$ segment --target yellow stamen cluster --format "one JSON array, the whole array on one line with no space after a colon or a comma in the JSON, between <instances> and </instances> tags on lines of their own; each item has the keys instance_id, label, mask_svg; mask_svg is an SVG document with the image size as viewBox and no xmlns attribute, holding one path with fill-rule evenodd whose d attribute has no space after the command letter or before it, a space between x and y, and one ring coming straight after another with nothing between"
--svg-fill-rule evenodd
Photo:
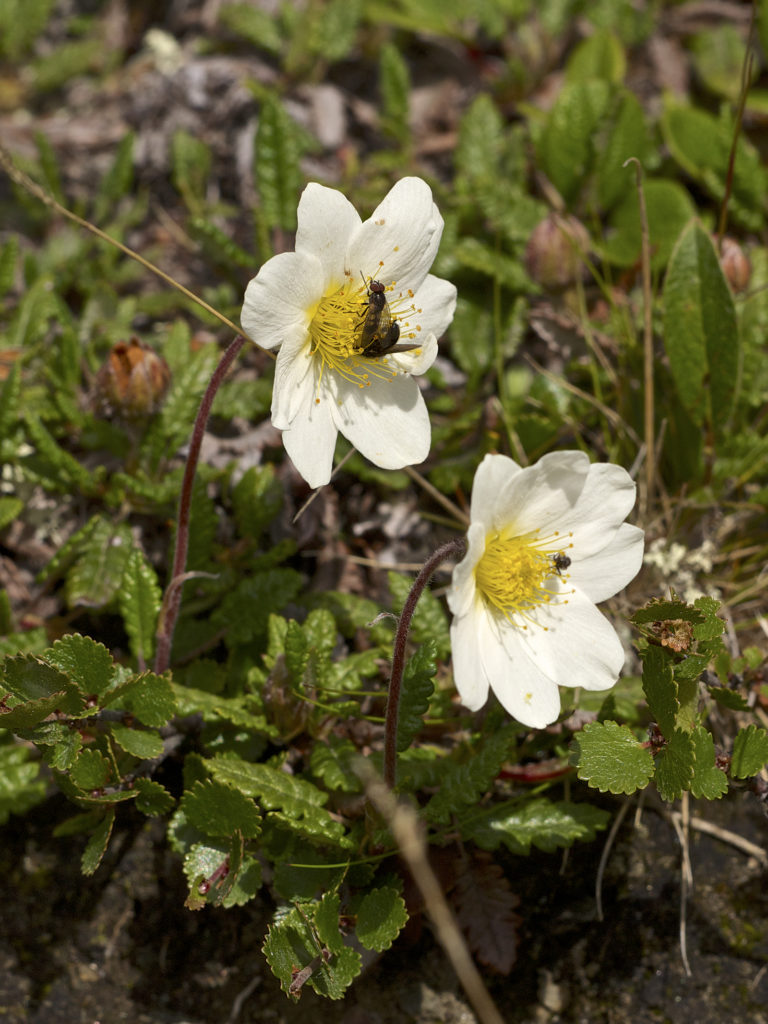
<instances>
[{"instance_id":1,"label":"yellow stamen cluster","mask_svg":"<svg viewBox=\"0 0 768 1024\"><path fill-rule=\"evenodd\" d=\"M360 337L366 314L368 298L366 289L361 284L356 286L350 280L334 292L325 296L320 300L309 327L311 354L321 360L321 377L327 368L338 373L346 380L362 388L370 386L373 379L388 381L397 376L398 369L388 361L382 359L366 357L360 349Z\"/></svg>"},{"instance_id":2,"label":"yellow stamen cluster","mask_svg":"<svg viewBox=\"0 0 768 1024\"><path fill-rule=\"evenodd\" d=\"M550 604L557 598L559 586L553 586L553 580L560 576L553 558L565 548L573 547L569 542L564 545L561 535L557 532L546 538L538 538L537 533L518 535L492 533L487 536L485 550L475 569L476 585L484 600L496 609L510 622L515 614L535 623L530 613L537 607ZM521 627L527 629L527 623Z\"/></svg>"}]
</instances>

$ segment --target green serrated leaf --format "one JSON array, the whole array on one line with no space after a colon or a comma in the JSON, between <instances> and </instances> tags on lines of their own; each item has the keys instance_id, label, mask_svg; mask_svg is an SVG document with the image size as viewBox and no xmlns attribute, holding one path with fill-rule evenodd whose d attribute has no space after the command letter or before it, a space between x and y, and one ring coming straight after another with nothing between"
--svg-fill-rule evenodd
<instances>
[{"instance_id":1,"label":"green serrated leaf","mask_svg":"<svg viewBox=\"0 0 768 1024\"><path fill-rule=\"evenodd\" d=\"M544 129L538 143L538 156L544 171L566 201L574 198L592 166L595 156L595 139L596 131L608 107L611 97L611 85L602 79L591 79L587 81L567 83L560 92L550 112Z\"/></svg>"},{"instance_id":2,"label":"green serrated leaf","mask_svg":"<svg viewBox=\"0 0 768 1024\"><path fill-rule=\"evenodd\" d=\"M327 963L322 956L323 947L319 945L314 920L317 904L303 904L300 910L295 908L270 927L262 949L271 969L280 982L285 993L300 995L300 988L292 990L296 973L317 960L317 966L305 982L320 994L332 999L339 999L361 970L361 958L359 953L345 947L331 956Z\"/></svg>"},{"instance_id":3,"label":"green serrated leaf","mask_svg":"<svg viewBox=\"0 0 768 1024\"><path fill-rule=\"evenodd\" d=\"M7 378L0 389L0 442L10 437L13 429L20 415L21 383L21 372L20 361L15 360L12 365Z\"/></svg>"},{"instance_id":4,"label":"green serrated leaf","mask_svg":"<svg viewBox=\"0 0 768 1024\"><path fill-rule=\"evenodd\" d=\"M735 737L731 764L731 773L734 778L743 779L756 775L768 761L768 732L754 724L740 730Z\"/></svg>"},{"instance_id":5,"label":"green serrated leaf","mask_svg":"<svg viewBox=\"0 0 768 1024\"><path fill-rule=\"evenodd\" d=\"M653 757L648 750L644 749L629 729L612 721L589 723L574 737L572 763L576 764L578 777L588 783L590 787L616 794L630 794L645 787L654 773Z\"/></svg>"},{"instance_id":6,"label":"green serrated leaf","mask_svg":"<svg viewBox=\"0 0 768 1024\"><path fill-rule=\"evenodd\" d=\"M664 324L665 346L679 397L686 410L696 424L710 423L721 439L735 402L739 368L739 336L733 297L724 276L711 238L698 223L692 222L683 233L671 255L664 290Z\"/></svg>"},{"instance_id":7,"label":"green serrated leaf","mask_svg":"<svg viewBox=\"0 0 768 1024\"><path fill-rule=\"evenodd\" d=\"M140 777L134 781L134 787L138 792L135 805L140 812L150 816L164 815L170 812L174 807L175 802L173 797L163 785L151 779Z\"/></svg>"},{"instance_id":8,"label":"green serrated leaf","mask_svg":"<svg viewBox=\"0 0 768 1024\"><path fill-rule=\"evenodd\" d=\"M618 86L623 81L626 71L626 54L619 38L607 30L599 29L582 41L573 51L566 66L566 82L584 82L594 79L601 79Z\"/></svg>"},{"instance_id":9,"label":"green serrated leaf","mask_svg":"<svg viewBox=\"0 0 768 1024\"><path fill-rule=\"evenodd\" d=\"M283 508L283 487L270 463L263 466L249 468L243 475L232 492L233 507L239 535L253 540L258 539Z\"/></svg>"},{"instance_id":10,"label":"green serrated leaf","mask_svg":"<svg viewBox=\"0 0 768 1024\"><path fill-rule=\"evenodd\" d=\"M340 931L339 924L340 896L335 892L326 892L316 907L314 915L314 922L318 937L321 943L332 952L337 953L341 952L344 947L344 942Z\"/></svg>"},{"instance_id":11,"label":"green serrated leaf","mask_svg":"<svg viewBox=\"0 0 768 1024\"><path fill-rule=\"evenodd\" d=\"M4 297L11 288L15 277L19 253L19 238L15 235L11 235L0 248L0 298ZM0 436L5 436L1 430ZM0 399L0 409L2 404Z\"/></svg>"},{"instance_id":12,"label":"green serrated leaf","mask_svg":"<svg viewBox=\"0 0 768 1024\"><path fill-rule=\"evenodd\" d=\"M120 610L131 645L132 654L140 665L149 663L154 655L157 621L162 599L162 593L158 582L157 575L141 551L133 547L127 561L118 597Z\"/></svg>"},{"instance_id":13,"label":"green serrated leaf","mask_svg":"<svg viewBox=\"0 0 768 1024\"><path fill-rule=\"evenodd\" d=\"M661 270L667 265L670 255L684 228L696 214L696 208L689 194L678 182L659 179L652 179L645 182L643 187L651 248L651 265L654 270ZM640 259L642 240L639 200L636 188L629 183L634 182L635 167L621 167L625 185L623 192L619 188L621 178L617 168L611 176L606 175L606 203L614 197L618 200L611 213L605 239L600 246L600 253L608 262L621 267L632 267Z\"/></svg>"},{"instance_id":14,"label":"green serrated leaf","mask_svg":"<svg viewBox=\"0 0 768 1024\"><path fill-rule=\"evenodd\" d=\"M276 609L283 607L297 595L302 585L302 576L294 569L282 568L268 570L248 579L242 580L224 599L214 616L215 622L227 631L227 642L231 645L248 643L256 639L264 633L269 615Z\"/></svg>"},{"instance_id":15,"label":"green serrated leaf","mask_svg":"<svg viewBox=\"0 0 768 1024\"><path fill-rule=\"evenodd\" d=\"M728 782L726 774L716 766L714 741L710 733L700 725L692 733L694 756L694 772L690 787L691 794L697 798L718 799L727 792Z\"/></svg>"},{"instance_id":16,"label":"green serrated leaf","mask_svg":"<svg viewBox=\"0 0 768 1024\"><path fill-rule=\"evenodd\" d=\"M447 824L453 815L465 807L475 805L497 776L519 729L515 723L509 723L490 735L483 737L464 763L443 762L440 791L432 797L426 806L424 813L429 821Z\"/></svg>"},{"instance_id":17,"label":"green serrated leaf","mask_svg":"<svg viewBox=\"0 0 768 1024\"><path fill-rule=\"evenodd\" d=\"M410 134L408 119L411 84L408 66L399 49L389 42L382 47L379 60L379 76L382 105L381 122L382 130L402 145L407 144Z\"/></svg>"},{"instance_id":18,"label":"green serrated leaf","mask_svg":"<svg viewBox=\"0 0 768 1024\"><path fill-rule=\"evenodd\" d=\"M280 228L290 231L295 230L297 203L302 181L299 163L300 150L299 135L296 127L277 98L269 93L263 99L255 142L254 159L254 170L257 190L265 223L268 229Z\"/></svg>"},{"instance_id":19,"label":"green serrated leaf","mask_svg":"<svg viewBox=\"0 0 768 1024\"><path fill-rule=\"evenodd\" d=\"M74 681L56 668L37 658L25 654L12 658L6 658L0 669L0 682L16 697L24 701L38 701L44 698L56 697L55 708L68 715L76 717L83 714L85 707L85 696Z\"/></svg>"},{"instance_id":20,"label":"green serrated leaf","mask_svg":"<svg viewBox=\"0 0 768 1024\"><path fill-rule=\"evenodd\" d=\"M161 737L155 732L138 729L116 723L112 723L110 727L110 733L115 742L126 752L141 759L153 759L160 756L163 751L163 742Z\"/></svg>"},{"instance_id":21,"label":"green serrated leaf","mask_svg":"<svg viewBox=\"0 0 768 1024\"><path fill-rule=\"evenodd\" d=\"M302 683L305 670L309 661L310 655L308 642L299 623L290 620L287 625L287 630L284 641L285 663L294 686L298 686Z\"/></svg>"},{"instance_id":22,"label":"green serrated leaf","mask_svg":"<svg viewBox=\"0 0 768 1024\"><path fill-rule=\"evenodd\" d=\"M437 644L432 640L426 640L406 665L403 675L398 713L396 749L400 752L406 750L423 726L423 719L429 707L429 701L434 691L434 676L436 672Z\"/></svg>"},{"instance_id":23,"label":"green serrated leaf","mask_svg":"<svg viewBox=\"0 0 768 1024\"><path fill-rule=\"evenodd\" d=\"M78 687L83 694L101 696L107 692L113 684L115 673L115 665L111 654L104 645L79 634L69 634L54 642L52 648L46 652L45 660L65 673Z\"/></svg>"},{"instance_id":24,"label":"green serrated leaf","mask_svg":"<svg viewBox=\"0 0 768 1024\"><path fill-rule=\"evenodd\" d=\"M0 728L16 733L32 729L60 707L60 702L66 695L66 691L62 690L48 696L24 702L11 709L0 709Z\"/></svg>"},{"instance_id":25,"label":"green serrated leaf","mask_svg":"<svg viewBox=\"0 0 768 1024\"><path fill-rule=\"evenodd\" d=\"M610 816L607 811L588 804L576 804L566 801L552 802L544 798L537 798L524 803L514 801L484 809L468 809L459 816L459 827L464 838L475 842L483 849L492 851L503 845L515 854L528 855L532 845L549 853L560 847L570 847L574 841L592 841L597 830L605 828Z\"/></svg>"},{"instance_id":26,"label":"green serrated leaf","mask_svg":"<svg viewBox=\"0 0 768 1024\"><path fill-rule=\"evenodd\" d=\"M181 798L181 806L189 822L206 835L212 837L224 837L239 832L246 838L252 838L260 834L261 828L261 817L253 801L237 790L223 784L212 781L199 782Z\"/></svg>"},{"instance_id":27,"label":"green serrated leaf","mask_svg":"<svg viewBox=\"0 0 768 1024\"><path fill-rule=\"evenodd\" d=\"M295 826L297 833L318 841L325 841L345 847L351 844L341 823L333 819L324 806L328 799L327 795L305 780L291 776L265 764L252 764L235 757L205 759L206 766L217 780L234 787L247 796L257 797L267 810L282 811L288 828Z\"/></svg>"},{"instance_id":28,"label":"green serrated leaf","mask_svg":"<svg viewBox=\"0 0 768 1024\"><path fill-rule=\"evenodd\" d=\"M664 736L670 736L674 729L677 715L680 707L677 697L677 686L674 680L672 658L665 648L649 646L643 658L643 688L652 716L658 724Z\"/></svg>"},{"instance_id":29,"label":"green serrated leaf","mask_svg":"<svg viewBox=\"0 0 768 1024\"><path fill-rule=\"evenodd\" d=\"M172 170L173 182L191 211L197 212L203 207L211 166L212 157L210 148L200 139L193 136L183 129L178 129L173 136L171 146Z\"/></svg>"},{"instance_id":30,"label":"green serrated leaf","mask_svg":"<svg viewBox=\"0 0 768 1024\"><path fill-rule=\"evenodd\" d=\"M165 725L177 712L175 692L172 684L165 678L150 672L145 672L138 676L133 677L119 687L106 703L106 707L117 708L130 712L145 726L159 728Z\"/></svg>"},{"instance_id":31,"label":"green serrated leaf","mask_svg":"<svg viewBox=\"0 0 768 1024\"><path fill-rule=\"evenodd\" d=\"M737 692L726 687L708 687L708 692L710 696L719 703L730 710L745 711L749 709L749 705L743 696Z\"/></svg>"},{"instance_id":32,"label":"green serrated leaf","mask_svg":"<svg viewBox=\"0 0 768 1024\"><path fill-rule=\"evenodd\" d=\"M213 892L210 902L216 902L216 894L214 886L217 886L224 875L223 869L229 867L228 860L231 847L224 839L217 841L194 843L184 857L183 870L188 882L189 892L185 905L188 909L195 910L199 909L209 902L208 893Z\"/></svg>"},{"instance_id":33,"label":"green serrated leaf","mask_svg":"<svg viewBox=\"0 0 768 1024\"><path fill-rule=\"evenodd\" d=\"M226 3L219 9L218 18L220 23L258 48L263 48L275 54L279 53L283 44L283 36L276 17L273 13L255 7L248 3Z\"/></svg>"},{"instance_id":34,"label":"green serrated leaf","mask_svg":"<svg viewBox=\"0 0 768 1024\"><path fill-rule=\"evenodd\" d=\"M665 801L670 802L681 797L684 791L690 788L694 770L694 743L691 733L676 729L668 739L668 743L657 757L656 761L655 782L660 795Z\"/></svg>"},{"instance_id":35,"label":"green serrated leaf","mask_svg":"<svg viewBox=\"0 0 768 1024\"><path fill-rule=\"evenodd\" d=\"M82 873L87 876L92 875L98 867L106 851L114 824L115 818L115 813L113 809L108 809L89 839L82 856L81 863Z\"/></svg>"},{"instance_id":36,"label":"green serrated leaf","mask_svg":"<svg viewBox=\"0 0 768 1024\"><path fill-rule=\"evenodd\" d=\"M105 519L99 518L92 532L80 542L77 560L67 575L66 588L68 606L102 607L110 603L118 593L133 544L133 537L127 523L114 524Z\"/></svg>"},{"instance_id":37,"label":"green serrated leaf","mask_svg":"<svg viewBox=\"0 0 768 1024\"><path fill-rule=\"evenodd\" d=\"M19 745L8 745L6 738L0 735L0 824L4 824L11 813L21 815L43 800L46 795L47 788L45 779L40 777L40 763L32 749Z\"/></svg>"},{"instance_id":38,"label":"green serrated leaf","mask_svg":"<svg viewBox=\"0 0 768 1024\"><path fill-rule=\"evenodd\" d=\"M85 749L79 753L70 772L70 776L75 785L81 789L87 791L98 789L106 785L111 775L111 761L97 750Z\"/></svg>"},{"instance_id":39,"label":"green serrated leaf","mask_svg":"<svg viewBox=\"0 0 768 1024\"><path fill-rule=\"evenodd\" d=\"M313 775L322 781L328 789L349 793L361 792L362 785L358 777L350 766L352 759L358 751L350 740L330 734L325 742L315 742L312 748L310 758L310 767Z\"/></svg>"},{"instance_id":40,"label":"green serrated leaf","mask_svg":"<svg viewBox=\"0 0 768 1024\"><path fill-rule=\"evenodd\" d=\"M357 938L364 947L379 952L388 949L408 920L408 915L403 898L395 888L387 886L371 890L364 896L357 911L355 931Z\"/></svg>"},{"instance_id":41,"label":"green serrated leaf","mask_svg":"<svg viewBox=\"0 0 768 1024\"><path fill-rule=\"evenodd\" d=\"M24 508L24 504L20 499L13 497L0 497L0 530L4 529L20 515Z\"/></svg>"}]
</instances>

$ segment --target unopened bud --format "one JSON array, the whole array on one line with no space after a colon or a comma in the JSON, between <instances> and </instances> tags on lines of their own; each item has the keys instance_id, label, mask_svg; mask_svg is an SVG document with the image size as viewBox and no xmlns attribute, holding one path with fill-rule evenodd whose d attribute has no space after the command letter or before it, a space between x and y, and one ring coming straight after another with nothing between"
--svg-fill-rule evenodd
<instances>
[{"instance_id":1,"label":"unopened bud","mask_svg":"<svg viewBox=\"0 0 768 1024\"><path fill-rule=\"evenodd\" d=\"M751 263L743 249L735 239L726 236L722 239L719 258L721 268L733 292L742 292L748 287L751 275Z\"/></svg>"},{"instance_id":2,"label":"unopened bud","mask_svg":"<svg viewBox=\"0 0 768 1024\"><path fill-rule=\"evenodd\" d=\"M148 345L133 337L128 343L122 342L114 346L107 359L98 372L96 380L96 406L104 413L118 414L128 418L138 418L151 415L159 409L170 383L170 370L165 360Z\"/></svg>"},{"instance_id":3,"label":"unopened bud","mask_svg":"<svg viewBox=\"0 0 768 1024\"><path fill-rule=\"evenodd\" d=\"M564 288L582 278L585 268L584 258L590 247L589 235L583 224L574 217L551 214L534 228L526 246L525 261L527 272L534 281L548 289Z\"/></svg>"}]
</instances>

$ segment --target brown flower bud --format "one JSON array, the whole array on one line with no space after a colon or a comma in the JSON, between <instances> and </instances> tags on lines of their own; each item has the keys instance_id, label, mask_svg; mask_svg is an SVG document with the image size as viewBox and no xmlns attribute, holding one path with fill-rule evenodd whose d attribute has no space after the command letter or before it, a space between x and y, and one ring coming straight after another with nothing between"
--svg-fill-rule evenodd
<instances>
[{"instance_id":1,"label":"brown flower bud","mask_svg":"<svg viewBox=\"0 0 768 1024\"><path fill-rule=\"evenodd\" d=\"M751 275L751 263L743 249L735 239L726 236L722 239L719 259L722 270L733 292L742 292L748 287Z\"/></svg>"},{"instance_id":2,"label":"brown flower bud","mask_svg":"<svg viewBox=\"0 0 768 1024\"><path fill-rule=\"evenodd\" d=\"M104 414L117 414L127 418L139 418L151 415L159 409L170 383L170 370L165 360L148 345L133 336L128 343L120 342L112 350L97 374L95 405Z\"/></svg>"},{"instance_id":3,"label":"brown flower bud","mask_svg":"<svg viewBox=\"0 0 768 1024\"><path fill-rule=\"evenodd\" d=\"M583 224L574 217L551 214L535 227L527 243L525 254L525 264L530 277L539 284L548 289L562 289L582 278L585 270L584 258L590 247L589 235Z\"/></svg>"}]
</instances>

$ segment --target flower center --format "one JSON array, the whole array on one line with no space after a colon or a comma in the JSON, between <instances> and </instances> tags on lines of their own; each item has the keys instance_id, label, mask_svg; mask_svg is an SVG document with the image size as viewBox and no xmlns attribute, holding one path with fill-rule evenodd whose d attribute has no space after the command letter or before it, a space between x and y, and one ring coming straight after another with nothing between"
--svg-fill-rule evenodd
<instances>
[{"instance_id":1,"label":"flower center","mask_svg":"<svg viewBox=\"0 0 768 1024\"><path fill-rule=\"evenodd\" d=\"M356 283L351 276L340 288L322 297L309 325L311 355L321 361L320 379L327 368L339 374L346 380L362 388L370 386L373 380L390 381L398 375L399 369L383 355L383 359L366 356L363 347L363 329L371 309L371 293L365 279ZM387 302L381 301L381 307L386 306L388 319L395 320ZM392 290L390 285L385 291Z\"/></svg>"},{"instance_id":2,"label":"flower center","mask_svg":"<svg viewBox=\"0 0 768 1024\"><path fill-rule=\"evenodd\" d=\"M513 615L519 614L526 620L535 622L530 613L535 608L552 603L560 589L555 580L567 575L564 571L571 563L564 550L572 548L572 543L557 532L546 538L539 538L536 532L514 536L503 533L488 533L484 553L475 569L476 585L486 603L494 607L511 623ZM522 628L527 629L527 623L523 623Z\"/></svg>"}]
</instances>

